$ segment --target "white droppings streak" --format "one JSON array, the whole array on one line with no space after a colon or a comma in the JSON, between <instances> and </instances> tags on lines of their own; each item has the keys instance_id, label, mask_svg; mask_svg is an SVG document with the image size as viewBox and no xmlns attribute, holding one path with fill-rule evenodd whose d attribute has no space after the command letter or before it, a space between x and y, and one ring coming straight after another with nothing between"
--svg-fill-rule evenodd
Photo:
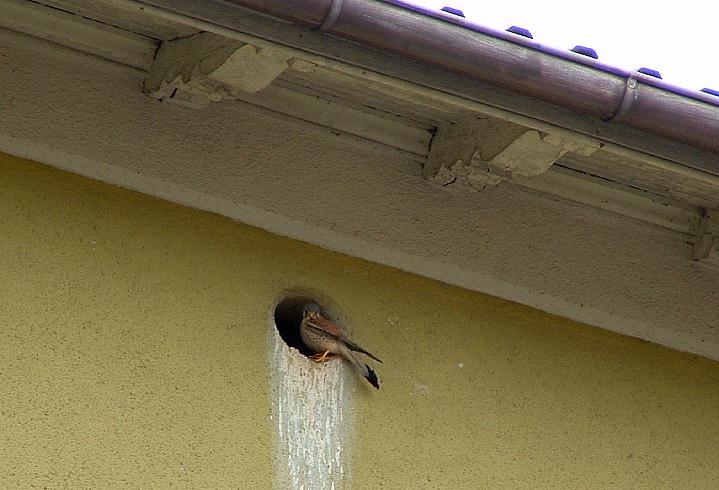
<instances>
[{"instance_id":1,"label":"white droppings streak","mask_svg":"<svg viewBox=\"0 0 719 490\"><path fill-rule=\"evenodd\" d=\"M350 433L351 415L346 408L348 393L342 369L342 362L337 358L321 364L315 363L288 346L281 338L273 324L270 335L271 371L270 379L273 396L273 412L270 418L275 422L275 488L282 489L322 490L336 490L349 487L346 478L349 455L347 442Z\"/></svg>"}]
</instances>

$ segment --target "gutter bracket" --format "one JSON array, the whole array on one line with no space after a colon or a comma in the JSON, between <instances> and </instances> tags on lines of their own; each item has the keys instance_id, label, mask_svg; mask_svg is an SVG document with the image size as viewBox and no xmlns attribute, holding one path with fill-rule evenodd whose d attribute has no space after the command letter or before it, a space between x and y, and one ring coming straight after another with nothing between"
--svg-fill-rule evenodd
<instances>
[{"instance_id":1,"label":"gutter bracket","mask_svg":"<svg viewBox=\"0 0 719 490\"><path fill-rule=\"evenodd\" d=\"M697 224L697 228L692 247L692 254L691 259L695 261L703 261L709 259L714 260L719 258L719 211L703 208Z\"/></svg>"},{"instance_id":2,"label":"gutter bracket","mask_svg":"<svg viewBox=\"0 0 719 490\"><path fill-rule=\"evenodd\" d=\"M631 109L638 95L638 82L634 72L627 78L621 101L614 112L610 115L602 119L606 122L613 123L618 123L622 122Z\"/></svg>"}]
</instances>

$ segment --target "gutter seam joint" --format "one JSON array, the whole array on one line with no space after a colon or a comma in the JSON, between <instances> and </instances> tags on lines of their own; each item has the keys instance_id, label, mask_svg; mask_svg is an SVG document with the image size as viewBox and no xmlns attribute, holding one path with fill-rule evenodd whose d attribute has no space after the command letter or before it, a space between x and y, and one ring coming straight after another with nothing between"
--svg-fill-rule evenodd
<instances>
[{"instance_id":1,"label":"gutter seam joint","mask_svg":"<svg viewBox=\"0 0 719 490\"><path fill-rule=\"evenodd\" d=\"M637 87L638 85L637 78L633 72L627 79L621 101L613 113L607 117L603 119L605 122L614 123L618 123L622 122L631 109L638 95Z\"/></svg>"},{"instance_id":2,"label":"gutter seam joint","mask_svg":"<svg viewBox=\"0 0 719 490\"><path fill-rule=\"evenodd\" d=\"M332 2L325 18L323 21L316 29L320 31L326 32L332 29L334 25L339 17L343 6L344 0L332 0Z\"/></svg>"}]
</instances>

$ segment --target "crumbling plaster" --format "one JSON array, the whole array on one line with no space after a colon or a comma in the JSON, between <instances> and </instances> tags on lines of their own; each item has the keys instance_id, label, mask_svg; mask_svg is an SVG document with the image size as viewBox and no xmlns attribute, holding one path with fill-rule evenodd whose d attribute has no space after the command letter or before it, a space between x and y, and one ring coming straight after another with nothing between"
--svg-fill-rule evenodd
<instances>
[{"instance_id":1,"label":"crumbling plaster","mask_svg":"<svg viewBox=\"0 0 719 490\"><path fill-rule=\"evenodd\" d=\"M220 103L197 111L163 103L142 94L144 73L34 39L4 31L0 33L0 150L226 216L281 234L451 283L503 297L598 326L719 360L719 270L687 260L691 248L683 235L506 184L477 194L455 193L429 183L420 174L420 163L412 157L238 102Z\"/></svg>"}]
</instances>

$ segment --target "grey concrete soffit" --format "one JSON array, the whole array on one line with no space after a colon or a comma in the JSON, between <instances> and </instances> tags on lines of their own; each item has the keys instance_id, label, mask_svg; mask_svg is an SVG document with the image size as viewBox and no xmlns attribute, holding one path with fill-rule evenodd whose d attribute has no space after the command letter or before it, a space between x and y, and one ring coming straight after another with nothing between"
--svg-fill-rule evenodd
<instances>
[{"instance_id":1,"label":"grey concrete soffit","mask_svg":"<svg viewBox=\"0 0 719 490\"><path fill-rule=\"evenodd\" d=\"M467 77L446 72L437 77L437 68L337 39L329 40L327 35L305 26L317 27L314 17L332 20L334 26L353 3L320 2L309 2L296 26L226 2L102 0L106 8L153 20L153 29L179 29L179 37L159 43L153 38L86 18L22 0L0 0L1 26L84 51L147 72L145 91L153 97L195 107L225 99L239 100L373 142L416 157L423 165L422 175L433 183L476 191L506 181L655 224L687 235L694 245L691 258L702 259L715 255L717 228L713 223L719 203L712 190L719 184L717 152L698 148L616 123L578 115L530 97L482 86L483 82L467 83ZM356 109L273 83L283 72L312 73L321 68L331 69L360 83L371 83L394 97L453 112L452 121L408 125ZM622 158L632 158L642 163L632 171L659 174L667 181L685 180L700 189L705 197L667 202L640 191L628 196L630 187L612 188L610 184L575 173L556 163L593 155L599 149ZM450 30L449 35L487 35L379 2L391 19L421 26L428 22ZM523 127L521 132L498 138L469 114L494 117ZM481 150L488 145L488 134L495 146L502 139L502 150L488 158L481 158ZM578 64L572 60L560 59L556 69ZM45 0L62 8L75 0ZM700 103L719 114L719 108L691 99L691 104ZM275 9L274 2L261 2L262 9ZM297 0L289 6L305 5L305 0ZM496 41L515 46L504 38ZM331 22L321 22L326 31ZM467 114L457 120L456 113ZM54 22L45 22L50 14Z\"/></svg>"}]
</instances>

